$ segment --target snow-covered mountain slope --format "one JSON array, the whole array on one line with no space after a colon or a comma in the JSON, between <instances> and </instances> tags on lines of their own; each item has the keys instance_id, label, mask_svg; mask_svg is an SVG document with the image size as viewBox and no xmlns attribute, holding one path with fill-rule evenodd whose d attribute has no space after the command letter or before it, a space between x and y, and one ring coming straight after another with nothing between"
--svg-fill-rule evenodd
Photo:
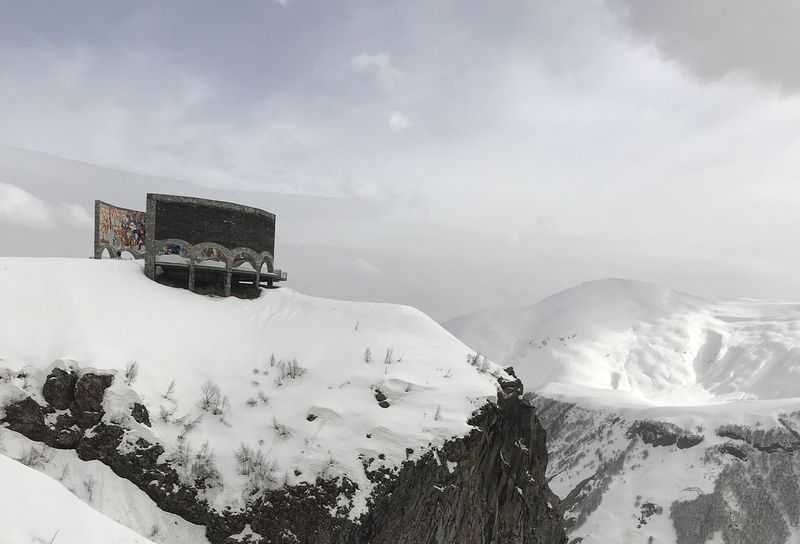
<instances>
[{"instance_id":1,"label":"snow-covered mountain slope","mask_svg":"<svg viewBox=\"0 0 800 544\"><path fill-rule=\"evenodd\" d=\"M471 347L503 365L512 365L529 390L534 390L538 415L548 434L550 486L565 502L570 536L583 542L669 542L690 543L721 542L775 543L800 542L800 324L800 303L750 300L707 300L644 283L621 280L600 280L571 288L529 307L484 311L452 320L444 326Z\"/></svg>"},{"instance_id":2,"label":"snow-covered mountain slope","mask_svg":"<svg viewBox=\"0 0 800 544\"><path fill-rule=\"evenodd\" d=\"M470 350L423 313L405 306L345 302L308 297L286 288L266 290L255 300L207 297L157 284L144 277L140 262L3 258L0 267L0 421L28 438L77 452L70 464L100 459L118 475L130 479L161 507L196 523L207 523L212 511L214 526L205 533L211 542L223 542L237 531L257 542L246 522L258 509L279 508L282 500L303 502L313 515L337 516L340 526L357 531L360 517L371 509L376 488L388 498L396 475L402 480L406 460L418 463L432 476L431 501L463 487L453 484L435 486L439 480L462 478L458 460L443 453L456 438L482 444L475 413L498 401L498 379L513 380L498 365L469 363ZM542 472L529 497L543 509L537 524L554 535L561 530L557 508L550 500ZM118 514L121 507L108 501L95 507L140 532L153 521ZM496 478L508 478L503 472L545 465L531 442L516 466L500 467ZM465 446L451 450L465 462L478 454ZM529 414L517 427L538 440ZM292 542L291 531L263 536L273 542ZM345 534L325 519L316 519L321 531ZM173 543L190 538L191 524L177 530ZM497 410L485 412L485 418L504 418ZM137 509L147 515L147 505L136 497ZM425 482L406 478L409 489ZM510 446L517 440L503 424ZM45 471L52 475L59 465L46 465ZM378 533L363 538L380 543ZM391 521L382 513L376 524ZM128 493L120 487L110 495ZM300 506L292 514L306 515ZM260 514L259 522L273 523ZM465 464L464 474L475 472Z\"/></svg>"},{"instance_id":3,"label":"snow-covered mountain slope","mask_svg":"<svg viewBox=\"0 0 800 544\"><path fill-rule=\"evenodd\" d=\"M737 398L773 399L800 396L800 303L746 300L706 300L644 283L621 280L602 280L584 284L552 296L531 307L482 312L457 318L443 325L466 343L498 363L513 364L530 388L556 383L627 393L626 398L653 405L691 405L715 403Z\"/></svg>"},{"instance_id":4,"label":"snow-covered mountain slope","mask_svg":"<svg viewBox=\"0 0 800 544\"><path fill-rule=\"evenodd\" d=\"M0 543L8 544L57 543L64 544L153 544L147 539L102 515L83 502L55 480L0 453L0 480L2 487L0 494Z\"/></svg>"}]
</instances>

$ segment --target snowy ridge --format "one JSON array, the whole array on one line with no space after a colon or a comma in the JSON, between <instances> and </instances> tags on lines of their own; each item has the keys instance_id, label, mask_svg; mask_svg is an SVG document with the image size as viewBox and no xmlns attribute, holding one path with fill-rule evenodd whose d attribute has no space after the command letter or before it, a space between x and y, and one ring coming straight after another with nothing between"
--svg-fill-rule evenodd
<instances>
[{"instance_id":1,"label":"snowy ridge","mask_svg":"<svg viewBox=\"0 0 800 544\"><path fill-rule=\"evenodd\" d=\"M454 335L499 363L513 364L528 387L539 389L563 383L566 388L586 388L585 395L652 406L713 404L735 399L800 398L800 303L748 300L706 300L645 283L622 280L600 280L568 289L529 307L481 312L455 319L444 324Z\"/></svg>"},{"instance_id":2,"label":"snowy ridge","mask_svg":"<svg viewBox=\"0 0 800 544\"><path fill-rule=\"evenodd\" d=\"M144 277L140 263L129 261L0 258L0 300L5 311L0 314L0 365L14 372L25 371L26 380L14 378L1 385L5 402L36 391L54 366L83 373L92 368L115 374L114 384L104 393L105 420L112 421L139 400L149 409L153 429L130 422L133 431L163 444L168 453L176 447L185 422L200 418L185 440L196 450L208 442L223 482L205 496L215 507L240 506L248 480L241 474L234 454L243 444L265 455L280 485L314 481L319 476L346 477L360 486L349 512L354 517L363 511L372 485L364 475L363 459L373 459L371 469L394 467L472 429L466 422L474 411L497 395L496 379L488 372L503 373L492 364L480 371L466 362L470 350L422 313L409 307L334 301L304 296L287 288L265 290L258 300L211 298L155 284ZM219 410L201 408L201 389L209 382L220 388ZM140 369L132 390L124 385L123 371L134 360Z\"/></svg>"}]
</instances>

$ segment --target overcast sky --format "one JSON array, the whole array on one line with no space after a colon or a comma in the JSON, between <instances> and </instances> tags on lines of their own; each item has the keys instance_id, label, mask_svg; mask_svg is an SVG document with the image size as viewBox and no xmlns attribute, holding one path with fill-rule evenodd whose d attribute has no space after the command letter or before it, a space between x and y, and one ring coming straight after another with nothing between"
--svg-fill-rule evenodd
<instances>
[{"instance_id":1,"label":"overcast sky","mask_svg":"<svg viewBox=\"0 0 800 544\"><path fill-rule=\"evenodd\" d=\"M413 304L440 319L484 307L528 304L577 282L612 276L652 281L700 295L799 299L800 167L800 4L794 1L519 0L365 1L258 0L141 2L0 0L0 146L42 153L0 152L0 255L89 255L91 243L90 202L95 198L144 207L144 190L171 190L225 197L279 211L277 264L289 270L292 287L315 295ZM45 154L115 170L56 161Z\"/></svg>"}]
</instances>

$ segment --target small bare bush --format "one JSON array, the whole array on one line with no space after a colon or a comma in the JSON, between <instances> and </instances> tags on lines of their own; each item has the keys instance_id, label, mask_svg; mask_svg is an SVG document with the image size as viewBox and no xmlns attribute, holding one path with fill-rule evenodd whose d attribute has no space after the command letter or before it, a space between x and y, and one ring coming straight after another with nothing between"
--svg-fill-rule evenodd
<instances>
[{"instance_id":1,"label":"small bare bush","mask_svg":"<svg viewBox=\"0 0 800 544\"><path fill-rule=\"evenodd\" d=\"M86 490L89 502L93 501L94 488L95 489L97 483L93 476L89 475L83 482L84 488Z\"/></svg>"},{"instance_id":2,"label":"small bare bush","mask_svg":"<svg viewBox=\"0 0 800 544\"><path fill-rule=\"evenodd\" d=\"M288 427L282 424L278 423L276 419L273 416L273 429L277 437L281 439L287 439L291 436L291 432Z\"/></svg>"},{"instance_id":3,"label":"small bare bush","mask_svg":"<svg viewBox=\"0 0 800 544\"><path fill-rule=\"evenodd\" d=\"M258 403L258 402L255 398L251 397L247 399L246 404L251 407L255 407Z\"/></svg>"},{"instance_id":4,"label":"small bare bush","mask_svg":"<svg viewBox=\"0 0 800 544\"><path fill-rule=\"evenodd\" d=\"M237 464L237 471L242 475L247 477L247 481L244 488L243 493L246 500L258 495L267 490L274 488L277 483L277 477L275 476L278 466L276 461L267 459L264 455L261 449L254 449L246 444L242 443L235 453L235 457Z\"/></svg>"},{"instance_id":5,"label":"small bare bush","mask_svg":"<svg viewBox=\"0 0 800 544\"><path fill-rule=\"evenodd\" d=\"M172 406L171 408L167 408L163 405L159 405L159 418L165 423L169 422L172 417L175 413L177 409L177 406Z\"/></svg>"},{"instance_id":6,"label":"small bare bush","mask_svg":"<svg viewBox=\"0 0 800 544\"><path fill-rule=\"evenodd\" d=\"M52 459L53 454L49 447L45 446L38 447L33 444L30 447L23 449L22 455L18 458L16 460L25 465L32 468L43 469Z\"/></svg>"},{"instance_id":7,"label":"small bare bush","mask_svg":"<svg viewBox=\"0 0 800 544\"><path fill-rule=\"evenodd\" d=\"M219 385L209 380L201 387L201 398L198 405L204 411L209 412L215 415L223 415L229 404L229 400L227 396L223 394Z\"/></svg>"},{"instance_id":8,"label":"small bare bush","mask_svg":"<svg viewBox=\"0 0 800 544\"><path fill-rule=\"evenodd\" d=\"M138 361L131 361L126 364L125 372L124 374L126 385L131 386L135 382L139 375L140 367Z\"/></svg>"},{"instance_id":9,"label":"small bare bush","mask_svg":"<svg viewBox=\"0 0 800 544\"><path fill-rule=\"evenodd\" d=\"M373 357L370 349L366 348L363 359L366 364L369 364L373 362Z\"/></svg>"},{"instance_id":10,"label":"small bare bush","mask_svg":"<svg viewBox=\"0 0 800 544\"><path fill-rule=\"evenodd\" d=\"M393 361L394 353L394 348L391 347L386 349L386 351L384 359L384 364L391 364L395 361Z\"/></svg>"},{"instance_id":11,"label":"small bare bush","mask_svg":"<svg viewBox=\"0 0 800 544\"><path fill-rule=\"evenodd\" d=\"M480 352L476 353L467 355L467 362L476 368L479 372L483 373L487 373L489 370L491 365L489 361Z\"/></svg>"},{"instance_id":12,"label":"small bare bush","mask_svg":"<svg viewBox=\"0 0 800 544\"><path fill-rule=\"evenodd\" d=\"M162 396L165 400L169 400L172 401L172 395L174 394L176 387L176 381L172 380L169 385L166 391Z\"/></svg>"},{"instance_id":13,"label":"small bare bush","mask_svg":"<svg viewBox=\"0 0 800 544\"><path fill-rule=\"evenodd\" d=\"M189 433L193 431L202 420L202 414L192 418L190 414L186 414L175 420L176 424L181 426L182 430L178 436L178 440L183 440Z\"/></svg>"},{"instance_id":14,"label":"small bare bush","mask_svg":"<svg viewBox=\"0 0 800 544\"><path fill-rule=\"evenodd\" d=\"M205 442L201 448L192 456L189 466L189 476L192 483L199 487L213 487L219 482L220 476L215 463L215 455L208 442Z\"/></svg>"},{"instance_id":15,"label":"small bare bush","mask_svg":"<svg viewBox=\"0 0 800 544\"><path fill-rule=\"evenodd\" d=\"M283 361L279 361L277 370L278 374L275 380L276 385L281 386L287 381L297 379L304 375L306 370L300 366L295 358L288 362Z\"/></svg>"}]
</instances>

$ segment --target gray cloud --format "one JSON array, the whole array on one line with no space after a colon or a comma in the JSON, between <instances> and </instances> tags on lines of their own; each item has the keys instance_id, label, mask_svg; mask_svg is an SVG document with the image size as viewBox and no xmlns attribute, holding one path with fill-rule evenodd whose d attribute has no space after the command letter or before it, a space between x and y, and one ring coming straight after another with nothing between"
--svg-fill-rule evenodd
<instances>
[{"instance_id":1,"label":"gray cloud","mask_svg":"<svg viewBox=\"0 0 800 544\"><path fill-rule=\"evenodd\" d=\"M800 50L800 3L793 0L770 0L766 2L755 2L748 0L708 0L700 2L689 0L665 2L654 0L612 0L612 4L617 6L625 24L638 41L653 44L665 58L679 62L693 74L705 80L712 80L734 75L776 87L787 93L800 92L800 67L796 60L796 52Z\"/></svg>"}]
</instances>

